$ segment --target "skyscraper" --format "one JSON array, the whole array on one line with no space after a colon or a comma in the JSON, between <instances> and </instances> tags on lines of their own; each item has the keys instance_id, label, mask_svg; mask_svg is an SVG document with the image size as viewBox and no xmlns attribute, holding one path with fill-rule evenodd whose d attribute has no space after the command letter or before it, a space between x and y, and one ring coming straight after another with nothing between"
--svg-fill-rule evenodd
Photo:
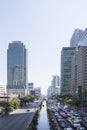
<instances>
[{"instance_id":1,"label":"skyscraper","mask_svg":"<svg viewBox=\"0 0 87 130\"><path fill-rule=\"evenodd\" d=\"M83 34L83 30L77 29L76 28L71 38L70 43L70 47L77 47L78 45L78 43L81 38Z\"/></svg>"},{"instance_id":2,"label":"skyscraper","mask_svg":"<svg viewBox=\"0 0 87 130\"><path fill-rule=\"evenodd\" d=\"M86 88L87 90L87 46L80 46L78 49L78 50L75 55L72 64L73 62L72 67L73 67L72 72L72 81L73 93L74 95L76 91L78 87L78 86L82 86L82 88Z\"/></svg>"},{"instance_id":3,"label":"skyscraper","mask_svg":"<svg viewBox=\"0 0 87 130\"><path fill-rule=\"evenodd\" d=\"M11 44L10 42L8 47L7 54L7 90L8 94L12 94L25 95L27 87L27 51L24 44L22 42L18 41L13 41Z\"/></svg>"},{"instance_id":4,"label":"skyscraper","mask_svg":"<svg viewBox=\"0 0 87 130\"><path fill-rule=\"evenodd\" d=\"M79 41L78 46L87 46L87 28L86 28L80 40Z\"/></svg>"},{"instance_id":5,"label":"skyscraper","mask_svg":"<svg viewBox=\"0 0 87 130\"><path fill-rule=\"evenodd\" d=\"M75 51L75 55L72 62L73 63L72 66L72 81L73 93L74 95L76 91L78 87L78 86L82 86L82 88L86 88L87 90L87 28L86 28L81 38L78 43L78 48L76 52Z\"/></svg>"},{"instance_id":6,"label":"skyscraper","mask_svg":"<svg viewBox=\"0 0 87 130\"><path fill-rule=\"evenodd\" d=\"M61 54L61 94L63 95L72 94L72 88L71 81L72 67L72 59L75 53L75 47L63 47Z\"/></svg>"}]
</instances>

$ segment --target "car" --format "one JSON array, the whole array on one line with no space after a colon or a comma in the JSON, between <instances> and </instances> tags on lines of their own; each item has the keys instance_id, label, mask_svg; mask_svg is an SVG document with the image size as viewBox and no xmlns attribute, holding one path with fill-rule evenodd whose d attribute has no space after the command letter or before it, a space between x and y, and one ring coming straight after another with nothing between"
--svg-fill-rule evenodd
<instances>
[{"instance_id":1,"label":"car","mask_svg":"<svg viewBox=\"0 0 87 130\"><path fill-rule=\"evenodd\" d=\"M82 125L86 127L87 129L87 121L82 121Z\"/></svg>"},{"instance_id":2,"label":"car","mask_svg":"<svg viewBox=\"0 0 87 130\"><path fill-rule=\"evenodd\" d=\"M53 114L54 112L55 114L56 110L52 108L51 111Z\"/></svg>"},{"instance_id":3,"label":"car","mask_svg":"<svg viewBox=\"0 0 87 130\"><path fill-rule=\"evenodd\" d=\"M83 120L87 122L87 117L84 117Z\"/></svg>"},{"instance_id":4,"label":"car","mask_svg":"<svg viewBox=\"0 0 87 130\"><path fill-rule=\"evenodd\" d=\"M68 107L66 104L63 109L67 109Z\"/></svg>"},{"instance_id":5,"label":"car","mask_svg":"<svg viewBox=\"0 0 87 130\"><path fill-rule=\"evenodd\" d=\"M79 122L83 122L82 121L81 117L76 117L75 119L79 121Z\"/></svg>"},{"instance_id":6,"label":"car","mask_svg":"<svg viewBox=\"0 0 87 130\"><path fill-rule=\"evenodd\" d=\"M68 115L64 113L62 115L63 118L68 118Z\"/></svg>"},{"instance_id":7,"label":"car","mask_svg":"<svg viewBox=\"0 0 87 130\"><path fill-rule=\"evenodd\" d=\"M64 119L62 118L57 118L58 123L59 122L64 121Z\"/></svg>"},{"instance_id":8,"label":"car","mask_svg":"<svg viewBox=\"0 0 87 130\"><path fill-rule=\"evenodd\" d=\"M79 121L75 120L73 121L72 122L72 126L75 128L82 126L81 125Z\"/></svg>"},{"instance_id":9,"label":"car","mask_svg":"<svg viewBox=\"0 0 87 130\"><path fill-rule=\"evenodd\" d=\"M27 109L27 112L31 111L29 110L31 109Z\"/></svg>"},{"instance_id":10,"label":"car","mask_svg":"<svg viewBox=\"0 0 87 130\"><path fill-rule=\"evenodd\" d=\"M60 124L58 125L62 128L68 127L67 126L66 122L62 121L58 123Z\"/></svg>"},{"instance_id":11,"label":"car","mask_svg":"<svg viewBox=\"0 0 87 130\"><path fill-rule=\"evenodd\" d=\"M78 127L77 130L86 130L85 127Z\"/></svg>"},{"instance_id":12,"label":"car","mask_svg":"<svg viewBox=\"0 0 87 130\"><path fill-rule=\"evenodd\" d=\"M72 119L73 118L69 117L67 119L68 122L72 123Z\"/></svg>"},{"instance_id":13,"label":"car","mask_svg":"<svg viewBox=\"0 0 87 130\"><path fill-rule=\"evenodd\" d=\"M68 128L64 128L64 130L74 130L70 127L66 127Z\"/></svg>"}]
</instances>

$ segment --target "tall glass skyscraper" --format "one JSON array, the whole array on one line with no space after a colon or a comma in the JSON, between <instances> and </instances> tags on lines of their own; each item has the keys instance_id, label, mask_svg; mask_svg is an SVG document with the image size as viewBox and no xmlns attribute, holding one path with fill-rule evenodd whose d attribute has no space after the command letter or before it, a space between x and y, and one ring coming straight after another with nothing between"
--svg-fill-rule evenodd
<instances>
[{"instance_id":1,"label":"tall glass skyscraper","mask_svg":"<svg viewBox=\"0 0 87 130\"><path fill-rule=\"evenodd\" d=\"M63 95L72 94L72 88L71 81L72 67L72 59L75 53L75 47L63 47L62 51L61 52L61 94Z\"/></svg>"},{"instance_id":2,"label":"tall glass skyscraper","mask_svg":"<svg viewBox=\"0 0 87 130\"><path fill-rule=\"evenodd\" d=\"M22 42L18 41L13 41L11 44L10 42L8 47L7 54L7 92L11 94L11 93L21 95L25 95L25 91L27 88L27 51L24 44Z\"/></svg>"}]
</instances>

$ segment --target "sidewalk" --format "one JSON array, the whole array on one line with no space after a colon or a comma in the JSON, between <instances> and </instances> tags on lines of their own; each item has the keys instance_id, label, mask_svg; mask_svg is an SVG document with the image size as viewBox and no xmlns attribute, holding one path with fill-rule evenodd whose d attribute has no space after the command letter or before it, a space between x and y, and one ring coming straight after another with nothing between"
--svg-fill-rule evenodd
<instances>
[{"instance_id":1,"label":"sidewalk","mask_svg":"<svg viewBox=\"0 0 87 130\"><path fill-rule=\"evenodd\" d=\"M19 113L17 112L21 110L19 109L17 109L9 113L9 115Z\"/></svg>"}]
</instances>

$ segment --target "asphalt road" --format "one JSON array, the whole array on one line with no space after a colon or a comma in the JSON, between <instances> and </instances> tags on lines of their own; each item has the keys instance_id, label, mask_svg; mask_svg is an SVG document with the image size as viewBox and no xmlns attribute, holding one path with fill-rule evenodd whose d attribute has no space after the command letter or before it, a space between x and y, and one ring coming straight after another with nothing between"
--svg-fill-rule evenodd
<instances>
[{"instance_id":1,"label":"asphalt road","mask_svg":"<svg viewBox=\"0 0 87 130\"><path fill-rule=\"evenodd\" d=\"M17 111L13 112L9 115L8 116L0 117L0 130L25 130L26 127L27 129L27 127L30 123L32 119L36 108L32 106L34 105L33 103L30 107L30 111L27 111L28 108L29 110L29 106L25 108L19 109Z\"/></svg>"}]
</instances>

